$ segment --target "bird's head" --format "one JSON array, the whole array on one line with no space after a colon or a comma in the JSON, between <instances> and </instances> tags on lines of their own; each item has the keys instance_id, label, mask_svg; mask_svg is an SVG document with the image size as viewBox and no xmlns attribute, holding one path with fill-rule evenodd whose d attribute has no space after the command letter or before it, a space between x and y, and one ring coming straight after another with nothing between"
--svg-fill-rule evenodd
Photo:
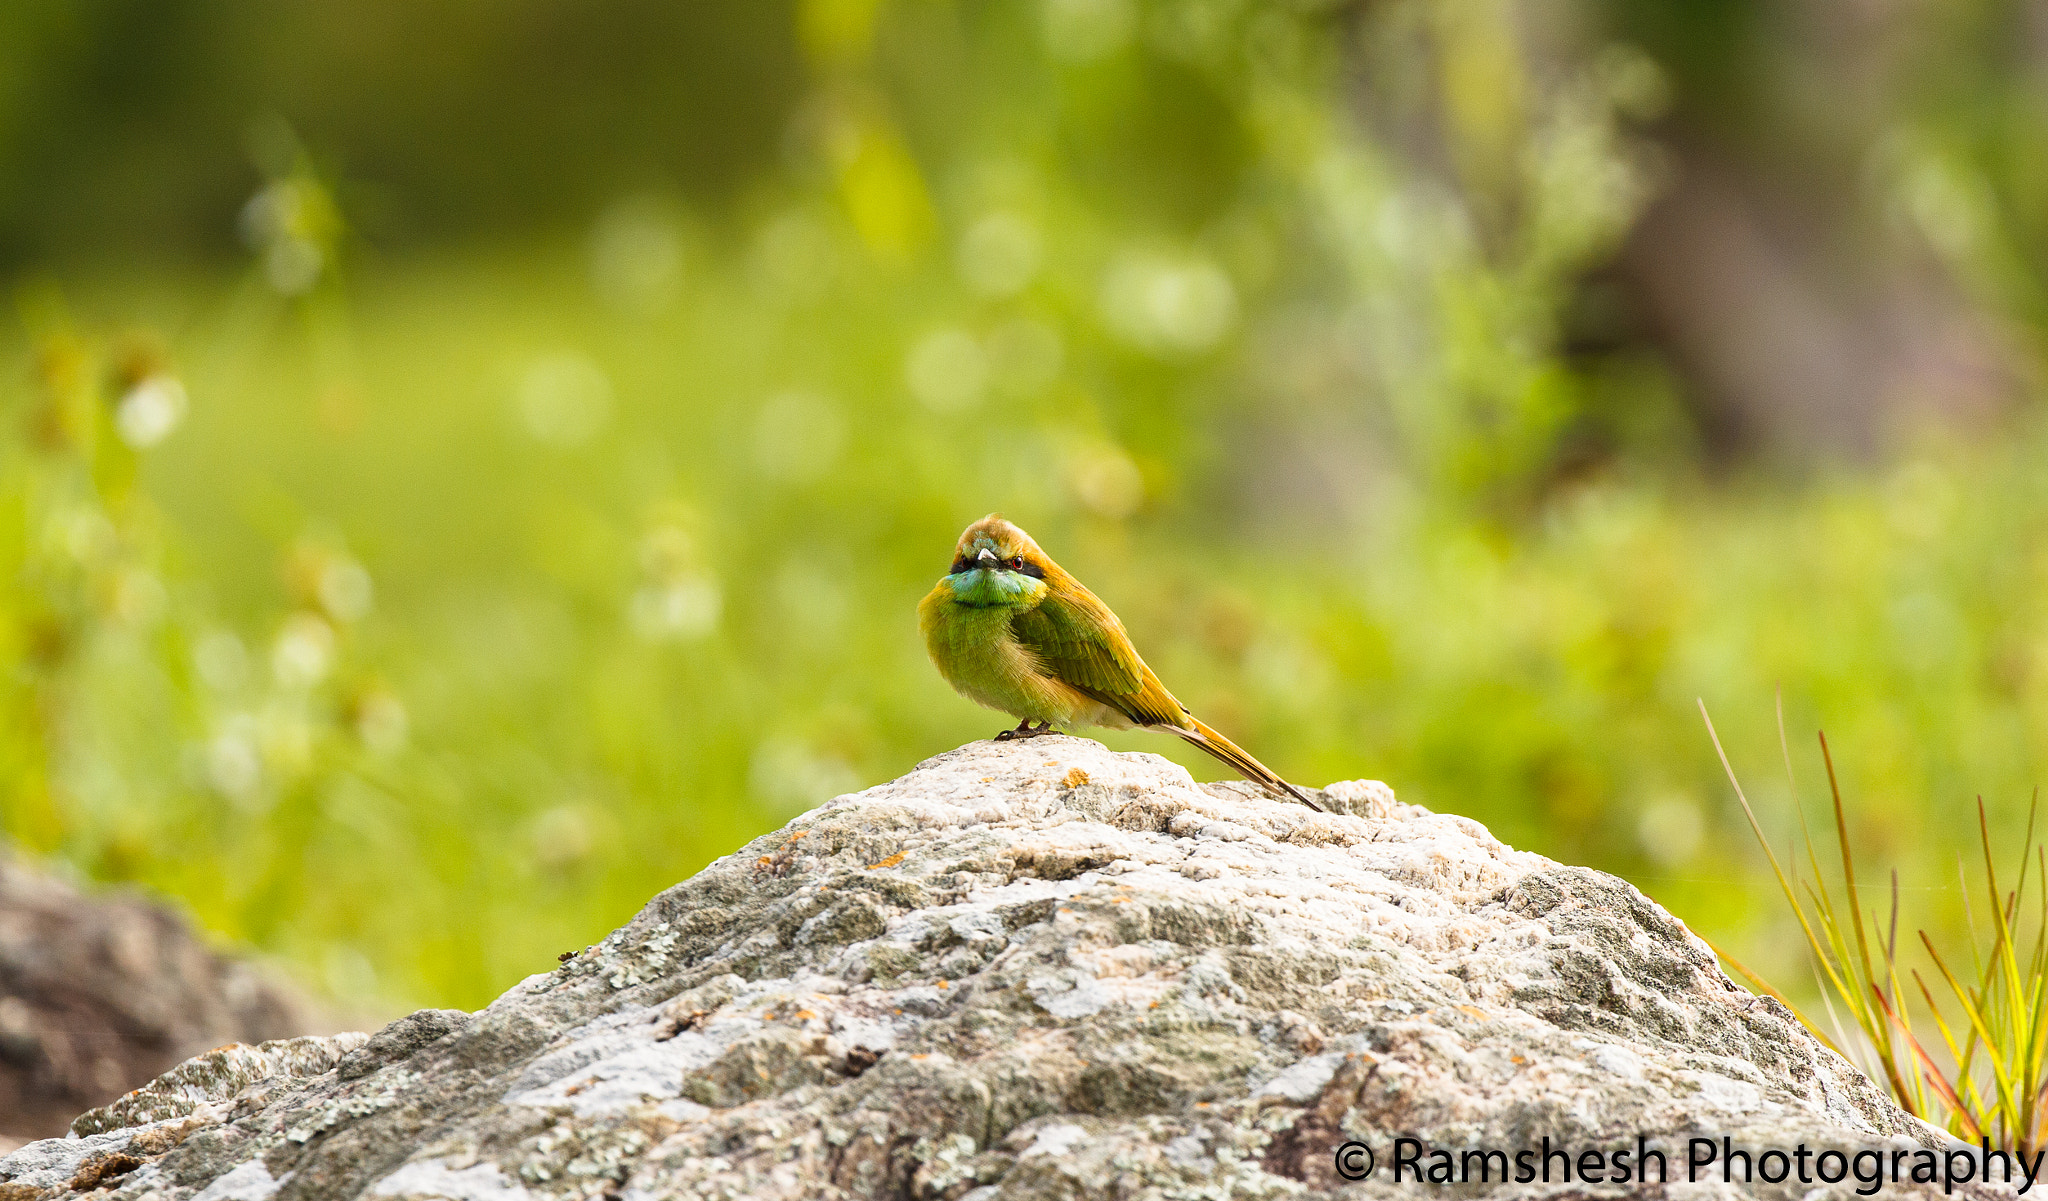
<instances>
[{"instance_id":1,"label":"bird's head","mask_svg":"<svg viewBox=\"0 0 2048 1201\"><path fill-rule=\"evenodd\" d=\"M1048 575L1059 571L1027 533L995 513L969 526L961 536L945 581L959 603L973 607L1034 605L1046 594Z\"/></svg>"}]
</instances>

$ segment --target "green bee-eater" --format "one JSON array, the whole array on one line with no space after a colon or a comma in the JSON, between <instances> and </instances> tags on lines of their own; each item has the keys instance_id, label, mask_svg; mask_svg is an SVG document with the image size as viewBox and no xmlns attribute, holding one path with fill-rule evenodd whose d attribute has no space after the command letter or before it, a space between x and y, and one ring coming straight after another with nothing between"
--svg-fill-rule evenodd
<instances>
[{"instance_id":1,"label":"green bee-eater","mask_svg":"<svg viewBox=\"0 0 2048 1201\"><path fill-rule=\"evenodd\" d=\"M933 662L952 687L968 698L1021 719L1019 726L996 736L1002 739L1036 736L1059 726L1145 727L1172 733L1223 761L1251 781L1321 811L1310 798L1188 712L1141 659L1117 616L1081 583L1051 560L1024 531L994 513L969 526L961 536L949 571L919 605L920 626Z\"/></svg>"}]
</instances>

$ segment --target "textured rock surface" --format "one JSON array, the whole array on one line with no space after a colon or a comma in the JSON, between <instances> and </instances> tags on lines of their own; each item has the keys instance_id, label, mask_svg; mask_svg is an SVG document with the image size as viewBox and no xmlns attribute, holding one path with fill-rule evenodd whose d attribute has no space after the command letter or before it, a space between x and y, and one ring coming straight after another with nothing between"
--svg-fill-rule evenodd
<instances>
[{"instance_id":1,"label":"textured rock surface","mask_svg":"<svg viewBox=\"0 0 2048 1201\"><path fill-rule=\"evenodd\" d=\"M1647 1134L1682 1162L1687 1133L1764 1146L1915 1145L1916 1129L1861 1075L1810 1039L1783 1010L1731 986L1699 940L1623 881L1506 848L1473 822L1399 804L1381 784L1349 782L1324 790L1325 815L1232 784L1200 786L1168 761L1055 736L1017 744L978 743L927 762L901 780L828 803L655 898L632 923L556 970L529 978L478 1015L426 1010L378 1033L224 1053L80 1123L88 1137L34 1144L0 1163L0 1197L54 1197L70 1191L213 1201L304 1198L817 1197L1022 1198L1392 1195L1417 1186L1338 1178L1331 1148L1357 1137L1384 1156L1394 1135L1413 1134L1442 1147L1621 1146ZM1851 1195L1854 1181L1827 1190L1758 1188L1771 1196ZM1562 1195L1558 1185L1505 1185L1488 1195Z\"/></svg>"},{"instance_id":2,"label":"textured rock surface","mask_svg":"<svg viewBox=\"0 0 2048 1201\"><path fill-rule=\"evenodd\" d=\"M148 1081L185 1058L226 1042L273 1039L318 1029L320 1019L304 1001L248 964L212 952L176 915L139 897L115 893L89 897L0 850L0 1137L6 1145L61 1132L74 1115Z\"/></svg>"}]
</instances>

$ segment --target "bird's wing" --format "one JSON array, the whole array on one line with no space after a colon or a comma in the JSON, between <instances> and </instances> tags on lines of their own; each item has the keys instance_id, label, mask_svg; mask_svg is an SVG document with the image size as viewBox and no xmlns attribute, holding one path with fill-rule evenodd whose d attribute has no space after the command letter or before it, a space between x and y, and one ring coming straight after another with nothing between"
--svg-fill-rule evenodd
<instances>
[{"instance_id":1,"label":"bird's wing","mask_svg":"<svg viewBox=\"0 0 2048 1201\"><path fill-rule=\"evenodd\" d=\"M1037 606L1014 617L1011 628L1021 644L1037 657L1048 674L1120 711L1137 724L1181 724L1182 708L1144 665L1116 617L1099 599L1078 586L1047 597Z\"/></svg>"}]
</instances>

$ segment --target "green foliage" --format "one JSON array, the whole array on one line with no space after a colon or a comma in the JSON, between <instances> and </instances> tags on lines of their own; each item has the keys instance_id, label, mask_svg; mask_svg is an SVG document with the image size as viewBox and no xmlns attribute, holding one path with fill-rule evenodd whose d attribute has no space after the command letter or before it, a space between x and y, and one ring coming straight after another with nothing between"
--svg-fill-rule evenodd
<instances>
[{"instance_id":1,"label":"green foliage","mask_svg":"<svg viewBox=\"0 0 2048 1201\"><path fill-rule=\"evenodd\" d=\"M1863 912L1841 790L1824 737L1821 741L1840 855L1840 904L1825 880L1809 834L1804 837L1809 878L1788 874L1771 848L1709 721L1707 726L1734 790L1801 931L1822 989L1828 1024L1799 1015L1812 1032L1886 1084L1898 1106L1968 1142L1985 1138L2027 1162L2037 1157L2048 1120L2048 852L2035 840L2033 810L2020 846L2017 884L2001 891L1985 805L1979 799L1977 829L1989 921L1987 951L1979 921L1969 922L1970 972L1961 977L1926 929L1917 931L1930 971L1901 967L1899 875L1892 872L1889 916ZM1732 957L1723 956L1760 990L1785 1002L1785 995ZM1836 1003L1851 1015L1855 1036L1840 1026ZM1958 874L1965 893L1972 886L1958 861ZM1928 977L1946 987L1939 999ZM1923 1033L1931 1026L1940 1043ZM2035 896L2028 900L2030 872Z\"/></svg>"},{"instance_id":2,"label":"green foliage","mask_svg":"<svg viewBox=\"0 0 2048 1201\"><path fill-rule=\"evenodd\" d=\"M9 799L10 829L106 878L139 880L184 899L211 928L275 948L355 988L368 962L390 995L471 1003L618 922L648 895L793 811L1007 723L950 695L923 658L911 615L966 521L1001 506L1118 609L1155 668L1200 715L1293 779L1381 776L1414 800L1474 815L1520 846L1631 873L1708 930L1749 918L1712 788L1713 768L1684 721L1691 697L1765 696L1775 681L1874 752L1862 785L1877 796L1954 796L1974 772L2011 795L2026 786L2047 693L2029 584L2047 561L2033 437L1986 451L1939 446L1890 473L1786 488L1703 489L1615 477L1555 495L1516 537L1437 502L1392 501L1364 528L1335 521L1250 542L1173 484L1213 454L1219 419L1185 420L1173 457L1109 432L1155 418L1136 403L1080 405L988 398L966 411L931 411L901 381L923 330L882 326L875 302L802 323L745 303L752 276L698 261L697 296L663 317L620 321L571 270L482 261L373 281L347 326L349 376L321 379L330 315L241 295L172 344L191 413L142 459L106 431L122 390L90 354L74 372L92 391L16 390L9 428L42 429L58 395L100 424L95 452L15 438L8 477L33 561L19 579L75 581L11 591L9 645L75 648L20 675L10 753L52 782ZM1869 832L1890 858L1944 854L1943 807L1899 803L1873 813ZM371 608L328 612L314 561L362 564L374 582ZM401 705L409 735L377 751L348 715L369 689ZM334 639L328 670L309 683L296 637L310 614ZM114 581L146 567L163 599L133 610ZM118 531L68 539L59 495ZM1114 739L1216 772L1158 737Z\"/></svg>"},{"instance_id":3,"label":"green foliage","mask_svg":"<svg viewBox=\"0 0 2048 1201\"><path fill-rule=\"evenodd\" d=\"M620 922L654 892L795 812L1008 723L953 696L924 660L912 619L960 529L1001 509L1112 604L1158 672L1203 719L1293 780L1388 779L1407 798L1484 820L1511 842L1628 874L1744 951L1760 865L1711 798L1714 767L1688 721L1693 696L1741 702L1783 683L1800 711L1869 748L1870 836L1893 859L1951 846L1944 798L2020 794L2048 729L2046 438L1911 442L1898 464L1796 481L1707 478L1674 384L1654 362L1585 361L1566 348L1572 297L1613 252L1655 177L1631 130L1663 105L1663 75L1645 56L1508 5L807 1L770 21L791 43L732 67L754 80L739 126L777 135L720 159L719 188L610 174L583 147L537 185L559 226L418 248L324 114L319 64L245 134L253 170L209 229L244 243L237 269L99 250L26 298L0 353L8 833L103 880L137 881L186 903L209 929L278 952L339 992L396 1002L476 1004ZM433 125L419 145L480 158L439 178L451 222L513 203L461 127ZM1218 771L1170 739L1127 733L1110 740Z\"/></svg>"}]
</instances>

